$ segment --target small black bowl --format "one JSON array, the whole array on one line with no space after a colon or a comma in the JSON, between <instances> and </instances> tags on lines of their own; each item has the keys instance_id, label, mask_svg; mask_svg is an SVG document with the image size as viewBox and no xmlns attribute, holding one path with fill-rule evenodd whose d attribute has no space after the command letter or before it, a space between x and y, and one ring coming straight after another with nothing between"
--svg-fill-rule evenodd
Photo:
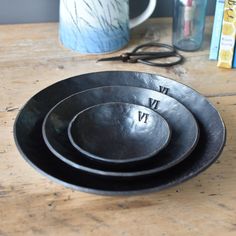
<instances>
[{"instance_id":1,"label":"small black bowl","mask_svg":"<svg viewBox=\"0 0 236 236\"><path fill-rule=\"evenodd\" d=\"M150 158L166 147L170 140L171 133L170 128L166 120L156 112L148 108L141 106L127 103L114 102L110 103L105 103L90 107L77 114L70 123L68 129L68 136L73 146L80 152L93 159L100 161L112 163L126 163L135 162Z\"/></svg>"}]
</instances>

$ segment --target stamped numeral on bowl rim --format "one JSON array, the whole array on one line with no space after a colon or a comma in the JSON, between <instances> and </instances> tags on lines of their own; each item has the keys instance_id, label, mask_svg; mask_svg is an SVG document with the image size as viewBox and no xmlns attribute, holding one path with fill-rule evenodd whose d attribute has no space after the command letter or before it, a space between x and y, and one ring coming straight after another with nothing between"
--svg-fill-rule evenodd
<instances>
[{"instance_id":1,"label":"stamped numeral on bowl rim","mask_svg":"<svg viewBox=\"0 0 236 236\"><path fill-rule=\"evenodd\" d=\"M159 92L160 92L167 95L169 91L169 88L163 86L159 86Z\"/></svg>"},{"instance_id":2,"label":"stamped numeral on bowl rim","mask_svg":"<svg viewBox=\"0 0 236 236\"><path fill-rule=\"evenodd\" d=\"M160 101L157 100L152 98L149 98L149 107L155 110L157 110L159 105Z\"/></svg>"},{"instance_id":3,"label":"stamped numeral on bowl rim","mask_svg":"<svg viewBox=\"0 0 236 236\"><path fill-rule=\"evenodd\" d=\"M139 122L143 121L143 119L145 124L146 124L148 120L149 116L149 114L145 113L144 113L141 111L139 111Z\"/></svg>"}]
</instances>

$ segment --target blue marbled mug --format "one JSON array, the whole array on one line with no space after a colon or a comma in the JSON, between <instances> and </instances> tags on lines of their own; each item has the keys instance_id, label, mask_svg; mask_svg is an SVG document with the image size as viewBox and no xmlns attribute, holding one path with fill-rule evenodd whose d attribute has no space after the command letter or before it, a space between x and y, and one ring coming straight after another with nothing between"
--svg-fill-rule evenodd
<instances>
[{"instance_id":1,"label":"blue marbled mug","mask_svg":"<svg viewBox=\"0 0 236 236\"><path fill-rule=\"evenodd\" d=\"M92 53L96 54L113 52L122 48L129 42L130 36L130 29L140 24L151 16L156 6L156 0L149 0L149 5L143 14L134 19L129 20L129 0L60 0L60 40L64 46L80 53Z\"/></svg>"}]
</instances>

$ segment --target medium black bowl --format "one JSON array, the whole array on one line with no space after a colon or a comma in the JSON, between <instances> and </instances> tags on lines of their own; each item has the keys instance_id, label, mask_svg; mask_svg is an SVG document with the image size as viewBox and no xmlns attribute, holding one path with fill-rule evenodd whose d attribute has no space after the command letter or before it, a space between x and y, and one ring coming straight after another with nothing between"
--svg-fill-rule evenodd
<instances>
[{"instance_id":1,"label":"medium black bowl","mask_svg":"<svg viewBox=\"0 0 236 236\"><path fill-rule=\"evenodd\" d=\"M136 87L122 86L113 86L111 87L103 87L92 89L75 94L63 100L54 107L50 111L45 118L42 129L45 142L49 149L59 158L70 165L81 170L100 175L122 177L131 177L151 174L165 170L182 161L192 152L196 145L198 140L199 134L198 126L192 114L184 106L174 99L158 92ZM72 146L68 138L67 131L70 122L76 114L89 107L103 103L112 102L122 102L140 105L150 108L162 115L167 121L171 127L172 131L172 136L169 145L162 151L153 157L146 160L141 160L135 163L135 165L127 163L115 163L96 162L82 155Z\"/></svg>"},{"instance_id":2,"label":"medium black bowl","mask_svg":"<svg viewBox=\"0 0 236 236\"><path fill-rule=\"evenodd\" d=\"M195 176L206 169L218 158L222 151L226 140L226 130L222 118L210 102L196 91L182 84L158 75L136 72L116 71L110 72L101 72L82 75L58 82L43 90L29 100L19 113L14 126L14 136L16 144L20 152L28 163L41 173L53 180L67 187L82 191L105 195L124 195L139 194L148 192L157 191L179 184ZM92 174L86 172L72 167L63 162L52 154L45 144L41 133L43 120L50 109L63 99L73 94L87 89L112 85L137 86L163 92L175 98L185 105L194 115L197 119L199 124L201 136L198 145L188 158L182 162L165 171L151 175L145 176L138 178L122 178L114 179Z\"/></svg>"},{"instance_id":3,"label":"medium black bowl","mask_svg":"<svg viewBox=\"0 0 236 236\"><path fill-rule=\"evenodd\" d=\"M105 103L90 107L84 110L75 116L70 123L68 129L68 135L72 145L82 153L93 159L100 161L112 163L134 163L138 161L147 159L155 155L169 143L171 131L169 125L163 117L149 108L132 104L112 102L114 103Z\"/></svg>"}]
</instances>

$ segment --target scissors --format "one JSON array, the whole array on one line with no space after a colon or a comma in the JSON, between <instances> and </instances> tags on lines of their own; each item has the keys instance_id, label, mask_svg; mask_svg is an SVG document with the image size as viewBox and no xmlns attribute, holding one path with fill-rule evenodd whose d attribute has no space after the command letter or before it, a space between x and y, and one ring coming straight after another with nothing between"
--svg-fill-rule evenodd
<instances>
[{"instance_id":1,"label":"scissors","mask_svg":"<svg viewBox=\"0 0 236 236\"><path fill-rule=\"evenodd\" d=\"M150 66L163 67L168 67L176 65L181 63L184 61L184 57L180 54L178 53L174 47L167 44L159 43L146 43L148 44L143 44L138 46L131 52L124 53L119 56L99 59L97 62L110 61L121 61L125 63L142 63ZM145 49L146 48L156 48L162 50L160 51L144 51L141 49ZM165 58L173 58L176 59L168 63L166 60L162 60ZM161 59L160 62L154 62L152 61L156 59Z\"/></svg>"}]
</instances>

